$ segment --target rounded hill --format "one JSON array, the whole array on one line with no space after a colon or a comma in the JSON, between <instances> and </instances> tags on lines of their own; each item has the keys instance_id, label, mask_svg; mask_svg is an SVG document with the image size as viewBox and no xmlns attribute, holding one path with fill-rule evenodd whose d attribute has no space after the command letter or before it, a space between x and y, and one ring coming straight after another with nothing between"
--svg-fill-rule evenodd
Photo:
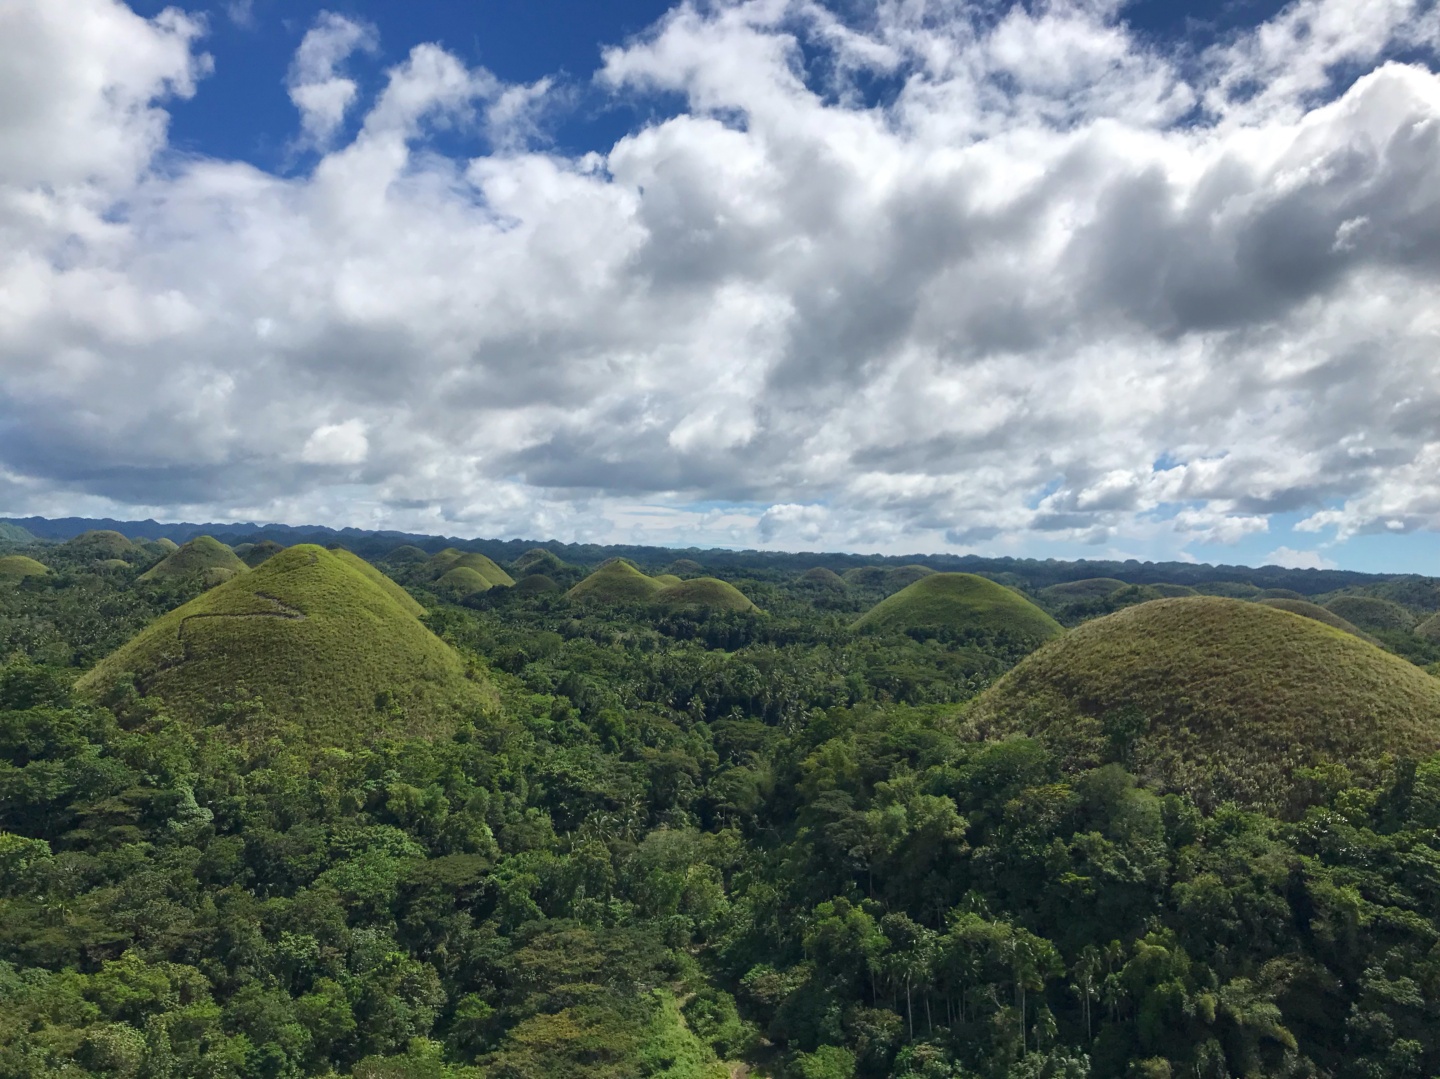
<instances>
[{"instance_id":1,"label":"rounded hill","mask_svg":"<svg viewBox=\"0 0 1440 1079\"><path fill-rule=\"evenodd\" d=\"M249 549L241 553L237 549L237 553L246 566L253 569L259 566L272 557L284 550L284 546L272 540L263 540L257 543L250 545Z\"/></svg>"},{"instance_id":2,"label":"rounded hill","mask_svg":"<svg viewBox=\"0 0 1440 1079\"><path fill-rule=\"evenodd\" d=\"M1047 587L1041 593L1044 597L1068 601L1105 598L1125 587L1127 583L1113 578L1090 578L1060 583Z\"/></svg>"},{"instance_id":3,"label":"rounded hill","mask_svg":"<svg viewBox=\"0 0 1440 1079\"><path fill-rule=\"evenodd\" d=\"M1415 626L1415 618L1406 608L1390 600L1365 595L1347 595L1333 598L1324 605L1329 611L1366 631L1409 630Z\"/></svg>"},{"instance_id":4,"label":"rounded hill","mask_svg":"<svg viewBox=\"0 0 1440 1079\"><path fill-rule=\"evenodd\" d=\"M459 566L444 573L436 582L436 587L456 595L467 596L487 591L493 586L479 572L467 566Z\"/></svg>"},{"instance_id":5,"label":"rounded hill","mask_svg":"<svg viewBox=\"0 0 1440 1079\"><path fill-rule=\"evenodd\" d=\"M700 577L672 584L655 593L652 599L655 603L666 607L700 609L711 611L752 611L757 609L752 601L731 584L712 577Z\"/></svg>"},{"instance_id":6,"label":"rounded hill","mask_svg":"<svg viewBox=\"0 0 1440 1079\"><path fill-rule=\"evenodd\" d=\"M385 556L385 560L391 562L399 564L413 564L427 561L431 556L422 549L412 545L402 545L393 549Z\"/></svg>"},{"instance_id":7,"label":"rounded hill","mask_svg":"<svg viewBox=\"0 0 1440 1079\"><path fill-rule=\"evenodd\" d=\"M1195 596L1200 594L1195 588L1186 585L1171 583L1157 583L1149 586L1163 598L1175 598Z\"/></svg>"},{"instance_id":8,"label":"rounded hill","mask_svg":"<svg viewBox=\"0 0 1440 1079\"><path fill-rule=\"evenodd\" d=\"M840 592L847 589L846 581L840 575L825 567L814 567L802 573L799 579L801 583L807 586L823 590Z\"/></svg>"},{"instance_id":9,"label":"rounded hill","mask_svg":"<svg viewBox=\"0 0 1440 1079\"><path fill-rule=\"evenodd\" d=\"M1262 605L1285 611L1315 620L1374 643L1372 638L1356 626L1326 608L1302 599L1298 600L1280 598L1259 600Z\"/></svg>"},{"instance_id":10,"label":"rounded hill","mask_svg":"<svg viewBox=\"0 0 1440 1079\"><path fill-rule=\"evenodd\" d=\"M616 604L645 603L665 586L645 575L627 560L617 558L604 563L596 570L569 590L565 595L572 600Z\"/></svg>"},{"instance_id":11,"label":"rounded hill","mask_svg":"<svg viewBox=\"0 0 1440 1079\"><path fill-rule=\"evenodd\" d=\"M63 547L72 552L96 559L110 559L121 558L135 551L135 545L126 537L117 531L109 530L92 530L66 541Z\"/></svg>"},{"instance_id":12,"label":"rounded hill","mask_svg":"<svg viewBox=\"0 0 1440 1079\"><path fill-rule=\"evenodd\" d=\"M935 573L924 577L883 600L853 624L857 630L958 632L973 631L1002 634L1039 643L1061 634L1062 628L1053 618L1018 593L980 576L961 573Z\"/></svg>"},{"instance_id":13,"label":"rounded hill","mask_svg":"<svg viewBox=\"0 0 1440 1079\"><path fill-rule=\"evenodd\" d=\"M140 581L153 581L189 577L199 577L209 586L220 584L240 573L246 572L248 567L229 547L209 536L198 536L187 541L139 577Z\"/></svg>"},{"instance_id":14,"label":"rounded hill","mask_svg":"<svg viewBox=\"0 0 1440 1079\"><path fill-rule=\"evenodd\" d=\"M171 715L193 722L224 722L242 735L263 736L277 732L335 745L356 745L376 738L440 734L450 729L457 711L484 706L490 693L468 677L461 657L422 625L416 616L424 610L396 584L349 552L306 544L295 546L161 617L80 680L80 691L103 692L117 680L133 680L142 696L159 698Z\"/></svg>"},{"instance_id":15,"label":"rounded hill","mask_svg":"<svg viewBox=\"0 0 1440 1079\"><path fill-rule=\"evenodd\" d=\"M560 590L559 584L546 574L540 573L529 573L522 577L516 584L515 589L518 594L527 595L555 592Z\"/></svg>"},{"instance_id":16,"label":"rounded hill","mask_svg":"<svg viewBox=\"0 0 1440 1079\"><path fill-rule=\"evenodd\" d=\"M1440 680L1346 632L1271 606L1216 597L1156 600L1086 623L1028 657L975 701L965 714L965 724L976 737L1032 736L1050 744L1074 766L1090 766L1118 759L1150 786L1186 792L1206 806L1230 800L1273 810L1286 810L1296 789L1295 769L1333 760L1360 771L1383 754L1423 755L1440 747Z\"/></svg>"},{"instance_id":17,"label":"rounded hill","mask_svg":"<svg viewBox=\"0 0 1440 1079\"><path fill-rule=\"evenodd\" d=\"M513 578L497 564L486 556L477 552L463 552L453 548L448 548L433 556L428 563L432 574L437 580L453 570L462 569L472 570L485 580L489 586L510 587L515 583Z\"/></svg>"},{"instance_id":18,"label":"rounded hill","mask_svg":"<svg viewBox=\"0 0 1440 1079\"><path fill-rule=\"evenodd\" d=\"M26 577L47 575L49 571L45 565L34 559L23 555L0 556L0 580L18 580Z\"/></svg>"},{"instance_id":19,"label":"rounded hill","mask_svg":"<svg viewBox=\"0 0 1440 1079\"><path fill-rule=\"evenodd\" d=\"M693 559L682 558L674 561L667 566L665 572L670 575L686 578L702 576L705 574L705 568Z\"/></svg>"},{"instance_id":20,"label":"rounded hill","mask_svg":"<svg viewBox=\"0 0 1440 1079\"><path fill-rule=\"evenodd\" d=\"M532 548L521 555L510 564L515 575L540 574L549 574L559 571L564 571L567 567L563 560L546 548Z\"/></svg>"}]
</instances>

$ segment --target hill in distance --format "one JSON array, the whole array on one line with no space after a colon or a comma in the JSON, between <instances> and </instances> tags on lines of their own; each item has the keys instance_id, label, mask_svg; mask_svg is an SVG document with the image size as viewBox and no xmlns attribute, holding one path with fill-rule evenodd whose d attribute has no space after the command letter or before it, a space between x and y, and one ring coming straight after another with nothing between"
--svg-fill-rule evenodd
<instances>
[{"instance_id":1,"label":"hill in distance","mask_svg":"<svg viewBox=\"0 0 1440 1079\"><path fill-rule=\"evenodd\" d=\"M569 590L566 595L570 600L608 604L628 604L645 603L652 599L664 586L642 572L627 560L617 558L604 563L592 573Z\"/></svg>"},{"instance_id":2,"label":"hill in distance","mask_svg":"<svg viewBox=\"0 0 1440 1079\"><path fill-rule=\"evenodd\" d=\"M23 555L0 556L0 580L19 580L27 577L47 575L49 571L45 565L34 559Z\"/></svg>"},{"instance_id":3,"label":"hill in distance","mask_svg":"<svg viewBox=\"0 0 1440 1079\"><path fill-rule=\"evenodd\" d=\"M801 574L799 579L805 586L823 591L844 592L848 587L843 577L826 567L814 567Z\"/></svg>"},{"instance_id":4,"label":"hill in distance","mask_svg":"<svg viewBox=\"0 0 1440 1079\"><path fill-rule=\"evenodd\" d=\"M1326 608L1305 600L1279 598L1259 600L1261 604L1312 619L1376 644L1371 637L1358 627Z\"/></svg>"},{"instance_id":5,"label":"hill in distance","mask_svg":"<svg viewBox=\"0 0 1440 1079\"><path fill-rule=\"evenodd\" d=\"M514 579L496 563L485 555L474 552L463 552L453 548L447 548L430 558L428 564L431 573L437 580L453 570L462 569L472 570L485 580L489 587L509 587L514 585Z\"/></svg>"},{"instance_id":6,"label":"hill in distance","mask_svg":"<svg viewBox=\"0 0 1440 1079\"><path fill-rule=\"evenodd\" d=\"M511 563L511 569L516 577L531 574L550 574L563 571L568 568L565 562L548 549L542 548L531 548Z\"/></svg>"},{"instance_id":7,"label":"hill in distance","mask_svg":"<svg viewBox=\"0 0 1440 1079\"><path fill-rule=\"evenodd\" d=\"M1053 618L1017 592L977 575L954 573L936 573L924 577L883 600L854 623L854 628L861 631L977 631L1001 633L1039 643L1059 635L1063 630Z\"/></svg>"},{"instance_id":8,"label":"hill in distance","mask_svg":"<svg viewBox=\"0 0 1440 1079\"><path fill-rule=\"evenodd\" d=\"M263 540L257 543L251 544L242 554L237 548L237 553L246 566L253 569L259 566L272 557L285 549L281 544L271 540Z\"/></svg>"},{"instance_id":9,"label":"hill in distance","mask_svg":"<svg viewBox=\"0 0 1440 1079\"><path fill-rule=\"evenodd\" d=\"M351 553L307 544L289 548L254 570L235 577L160 618L77 682L80 692L103 693L118 680L132 679L141 695L160 699L170 715L195 723L223 722L242 737L263 737L279 731L321 744L351 746L382 737L429 736L448 732L458 713L487 706L491 691L468 677L462 658L418 621L424 609L400 587Z\"/></svg>"},{"instance_id":10,"label":"hill in distance","mask_svg":"<svg viewBox=\"0 0 1440 1079\"><path fill-rule=\"evenodd\" d=\"M653 575L652 579L664 587L668 587L682 583L682 578L676 575L667 573L663 573Z\"/></svg>"},{"instance_id":11,"label":"hill in distance","mask_svg":"<svg viewBox=\"0 0 1440 1079\"><path fill-rule=\"evenodd\" d=\"M68 552L98 560L119 559L136 551L135 544L121 533L111 530L91 530L66 541L63 546Z\"/></svg>"},{"instance_id":12,"label":"hill in distance","mask_svg":"<svg viewBox=\"0 0 1440 1079\"><path fill-rule=\"evenodd\" d=\"M1119 759L1146 784L1164 790L1182 790L1209 807L1228 800L1276 811L1293 810L1299 768L1335 761L1361 773L1383 754L1420 755L1440 748L1440 680L1347 632L1271 606L1222 598L1200 597L1153 601L1083 624L1025 659L970 706L962 721L976 737L1033 736L1051 745L1074 766L1091 766Z\"/></svg>"},{"instance_id":13,"label":"hill in distance","mask_svg":"<svg viewBox=\"0 0 1440 1079\"><path fill-rule=\"evenodd\" d=\"M1187 585L1161 582L1150 586L1163 598L1177 598L1195 596L1200 594L1195 588Z\"/></svg>"},{"instance_id":14,"label":"hill in distance","mask_svg":"<svg viewBox=\"0 0 1440 1079\"><path fill-rule=\"evenodd\" d=\"M753 611L758 609L752 601L731 584L712 577L699 577L668 585L654 594L653 603L670 608L696 608L711 611Z\"/></svg>"},{"instance_id":15,"label":"hill in distance","mask_svg":"<svg viewBox=\"0 0 1440 1079\"><path fill-rule=\"evenodd\" d=\"M1406 608L1395 602L1377 597L1356 595L1334 597L1324 605L1329 611L1363 630L1371 632L1394 630L1406 631L1415 627L1415 618Z\"/></svg>"},{"instance_id":16,"label":"hill in distance","mask_svg":"<svg viewBox=\"0 0 1440 1079\"><path fill-rule=\"evenodd\" d=\"M528 573L519 580L514 588L519 595L533 595L560 591L560 585L553 579L544 573Z\"/></svg>"},{"instance_id":17,"label":"hill in distance","mask_svg":"<svg viewBox=\"0 0 1440 1079\"><path fill-rule=\"evenodd\" d=\"M441 575L435 583L437 588L453 595L464 597L487 591L492 587L490 582L476 570L467 566L457 566Z\"/></svg>"},{"instance_id":18,"label":"hill in distance","mask_svg":"<svg viewBox=\"0 0 1440 1079\"><path fill-rule=\"evenodd\" d=\"M682 558L672 561L665 569L666 574L676 576L683 579L702 576L706 573L705 567L692 559Z\"/></svg>"},{"instance_id":19,"label":"hill in distance","mask_svg":"<svg viewBox=\"0 0 1440 1079\"><path fill-rule=\"evenodd\" d=\"M248 567L229 547L208 536L200 536L186 542L140 576L140 581L155 581L196 576L201 578L207 586L213 587L247 571Z\"/></svg>"},{"instance_id":20,"label":"hill in distance","mask_svg":"<svg viewBox=\"0 0 1440 1079\"><path fill-rule=\"evenodd\" d=\"M16 546L30 546L39 543L39 538L20 525L5 521L0 521L0 544Z\"/></svg>"},{"instance_id":21,"label":"hill in distance","mask_svg":"<svg viewBox=\"0 0 1440 1079\"><path fill-rule=\"evenodd\" d=\"M1126 583L1114 578L1090 578L1053 585L1043 590L1042 594L1048 599L1067 601L1104 598L1125 587Z\"/></svg>"},{"instance_id":22,"label":"hill in distance","mask_svg":"<svg viewBox=\"0 0 1440 1079\"><path fill-rule=\"evenodd\" d=\"M409 544L399 546L388 552L384 557L384 561L396 564L418 564L426 561L431 557L429 553L418 547Z\"/></svg>"}]
</instances>

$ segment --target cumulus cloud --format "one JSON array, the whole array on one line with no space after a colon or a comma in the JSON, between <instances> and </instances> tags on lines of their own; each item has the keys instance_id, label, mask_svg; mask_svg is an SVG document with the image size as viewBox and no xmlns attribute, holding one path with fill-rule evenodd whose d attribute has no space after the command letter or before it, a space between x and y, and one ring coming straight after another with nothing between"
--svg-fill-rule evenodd
<instances>
[{"instance_id":1,"label":"cumulus cloud","mask_svg":"<svg viewBox=\"0 0 1440 1079\"><path fill-rule=\"evenodd\" d=\"M605 50L594 92L630 102L668 94L685 104L611 145L571 157L549 149L544 124L570 100L563 79L514 86L422 42L368 94L344 67L374 31L342 16L323 14L302 42L287 84L318 161L298 177L166 150L166 101L202 90L201 24L172 13L144 21L116 0L16 0L0 7L0 468L25 506L102 502L139 511L327 520L476 533L894 550L1092 543L1097 549L1225 544L1268 532L1273 514L1303 514L1305 528L1337 535L1440 528L1440 302L1440 91L1434 11L1417 0L1307 0L1199 55L1133 34L1117 2L1061 0L998 12L933 0L876 5L859 19L809 0L684 2L638 39ZM430 136L457 127L485 134L489 152L447 157Z\"/></svg>"},{"instance_id":2,"label":"cumulus cloud","mask_svg":"<svg viewBox=\"0 0 1440 1079\"><path fill-rule=\"evenodd\" d=\"M1274 565L1292 569L1338 569L1337 564L1316 551L1296 550L1282 545L1265 556L1265 564Z\"/></svg>"}]
</instances>

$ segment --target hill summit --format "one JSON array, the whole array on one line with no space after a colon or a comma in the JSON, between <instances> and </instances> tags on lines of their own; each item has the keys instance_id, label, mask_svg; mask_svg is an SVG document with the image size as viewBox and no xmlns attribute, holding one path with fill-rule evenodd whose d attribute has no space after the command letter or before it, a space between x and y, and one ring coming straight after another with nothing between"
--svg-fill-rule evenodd
<instances>
[{"instance_id":1,"label":"hill summit","mask_svg":"<svg viewBox=\"0 0 1440 1079\"><path fill-rule=\"evenodd\" d=\"M932 573L922 577L879 603L855 622L857 630L888 630L906 632L963 632L969 630L1005 634L1039 643L1063 633L1061 626L1049 615L1018 593L986 578L966 573Z\"/></svg>"},{"instance_id":2,"label":"hill summit","mask_svg":"<svg viewBox=\"0 0 1440 1079\"><path fill-rule=\"evenodd\" d=\"M1024 660L974 702L965 719L972 733L985 738L1021 734L1047 741L1077 767L1119 760L1145 782L1162 789L1182 790L1209 806L1228 800L1270 809L1285 809L1297 784L1296 769L1332 761L1360 771L1383 754L1418 755L1440 750L1440 680L1347 632L1272 606L1216 597L1153 600L1083 624Z\"/></svg>"},{"instance_id":3,"label":"hill summit","mask_svg":"<svg viewBox=\"0 0 1440 1079\"><path fill-rule=\"evenodd\" d=\"M199 576L209 586L214 586L247 571L248 567L230 548L209 536L198 536L180 546L139 577L140 581L152 581L173 578Z\"/></svg>"},{"instance_id":4,"label":"hill summit","mask_svg":"<svg viewBox=\"0 0 1440 1079\"><path fill-rule=\"evenodd\" d=\"M162 700L169 714L195 722L223 721L246 734L264 734L264 717L273 717L307 739L337 745L358 744L374 738L438 734L449 728L457 710L481 706L489 694L468 677L462 658L418 621L423 609L400 587L351 553L307 544L292 547L161 617L80 680L81 692L103 692L117 680L132 678L140 694Z\"/></svg>"}]
</instances>

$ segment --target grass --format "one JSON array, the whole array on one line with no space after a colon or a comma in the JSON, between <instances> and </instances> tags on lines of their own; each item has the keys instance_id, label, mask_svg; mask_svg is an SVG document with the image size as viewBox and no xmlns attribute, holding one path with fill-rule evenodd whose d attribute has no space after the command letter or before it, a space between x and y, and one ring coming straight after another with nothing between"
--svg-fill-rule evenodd
<instances>
[{"instance_id":1,"label":"grass","mask_svg":"<svg viewBox=\"0 0 1440 1079\"><path fill-rule=\"evenodd\" d=\"M35 559L21 555L0 556L0 579L7 580L18 580L26 577L46 575L49 571L47 567Z\"/></svg>"},{"instance_id":2,"label":"grass","mask_svg":"<svg viewBox=\"0 0 1440 1079\"><path fill-rule=\"evenodd\" d=\"M85 675L77 685L82 692L104 693L117 682L132 679L141 695L160 699L169 714L191 722L223 722L241 737L267 736L278 726L315 742L343 746L363 744L377 737L436 735L451 730L457 711L487 706L492 692L468 676L462 657L426 629L415 615L423 609L399 587L352 554L307 544L295 546L160 618Z\"/></svg>"},{"instance_id":3,"label":"grass","mask_svg":"<svg viewBox=\"0 0 1440 1079\"><path fill-rule=\"evenodd\" d=\"M1427 618L1415 627L1414 633L1423 639L1434 642L1440 642L1440 613Z\"/></svg>"},{"instance_id":4,"label":"grass","mask_svg":"<svg viewBox=\"0 0 1440 1079\"><path fill-rule=\"evenodd\" d=\"M69 540L62 546L71 551L97 559L120 558L135 551L135 546L130 540L118 532L110 530L91 530Z\"/></svg>"},{"instance_id":5,"label":"grass","mask_svg":"<svg viewBox=\"0 0 1440 1079\"><path fill-rule=\"evenodd\" d=\"M250 568L256 568L272 557L284 550L284 546L272 540L264 540L251 545L242 555L237 551L242 561Z\"/></svg>"},{"instance_id":6,"label":"grass","mask_svg":"<svg viewBox=\"0 0 1440 1079\"><path fill-rule=\"evenodd\" d=\"M1383 754L1418 755L1440 749L1440 682L1411 664L1339 629L1265 604L1206 597L1156 600L1084 624L1025 659L964 713L964 724L975 737L1034 736L1054 746L1073 766L1084 767L1119 759L1145 783L1163 790L1182 790L1209 806L1230 800L1274 811L1292 810L1304 788L1296 770L1335 761L1362 773Z\"/></svg>"},{"instance_id":7,"label":"grass","mask_svg":"<svg viewBox=\"0 0 1440 1079\"><path fill-rule=\"evenodd\" d=\"M1409 630L1415 627L1415 617L1399 604L1389 600L1371 596L1349 595L1336 597L1325 604L1326 609L1366 631L1372 632L1390 630Z\"/></svg>"},{"instance_id":8,"label":"grass","mask_svg":"<svg viewBox=\"0 0 1440 1079\"><path fill-rule=\"evenodd\" d=\"M814 567L804 572L799 579L805 585L816 588L832 591L842 591L848 589L843 577L828 568L822 567Z\"/></svg>"},{"instance_id":9,"label":"grass","mask_svg":"<svg viewBox=\"0 0 1440 1079\"><path fill-rule=\"evenodd\" d=\"M1284 600L1309 602L1308 598L1303 594L1293 590L1280 588L1263 589L1257 598L1261 600Z\"/></svg>"},{"instance_id":10,"label":"grass","mask_svg":"<svg viewBox=\"0 0 1440 1079\"><path fill-rule=\"evenodd\" d=\"M248 567L230 548L209 536L198 536L186 542L140 576L140 581L157 581L176 578L199 577L209 586L217 585L247 571Z\"/></svg>"},{"instance_id":11,"label":"grass","mask_svg":"<svg viewBox=\"0 0 1440 1079\"><path fill-rule=\"evenodd\" d=\"M179 544L167 537L161 537L150 542L163 549L168 553L178 550Z\"/></svg>"},{"instance_id":12,"label":"grass","mask_svg":"<svg viewBox=\"0 0 1440 1079\"><path fill-rule=\"evenodd\" d=\"M1171 583L1159 583L1148 586L1155 590L1163 598L1177 598L1200 595L1196 589L1190 586Z\"/></svg>"},{"instance_id":13,"label":"grass","mask_svg":"<svg viewBox=\"0 0 1440 1079\"><path fill-rule=\"evenodd\" d=\"M1053 618L1019 594L983 577L960 573L935 573L921 579L883 600L855 622L855 629L903 631L923 630L962 632L972 630L1003 633L1031 639L1038 643L1060 634L1063 630Z\"/></svg>"},{"instance_id":14,"label":"grass","mask_svg":"<svg viewBox=\"0 0 1440 1079\"><path fill-rule=\"evenodd\" d=\"M695 560L681 558L672 562L666 569L667 574L685 578L701 576L705 575L705 568Z\"/></svg>"},{"instance_id":15,"label":"grass","mask_svg":"<svg viewBox=\"0 0 1440 1079\"><path fill-rule=\"evenodd\" d=\"M524 576L518 581L515 587L517 594L530 595L560 591L560 586L554 579L543 573L532 573Z\"/></svg>"},{"instance_id":16,"label":"grass","mask_svg":"<svg viewBox=\"0 0 1440 1079\"><path fill-rule=\"evenodd\" d=\"M525 552L512 562L511 569L514 575L521 576L534 573L547 574L566 570L567 564L547 548L533 548Z\"/></svg>"},{"instance_id":17,"label":"grass","mask_svg":"<svg viewBox=\"0 0 1440 1079\"><path fill-rule=\"evenodd\" d=\"M422 549L412 545L402 545L392 550L385 557L385 561L398 564L416 564L428 561L431 556Z\"/></svg>"},{"instance_id":18,"label":"grass","mask_svg":"<svg viewBox=\"0 0 1440 1079\"><path fill-rule=\"evenodd\" d=\"M886 570L883 583L885 588L897 591L925 577L935 574L935 570L923 565L912 564L904 566Z\"/></svg>"},{"instance_id":19,"label":"grass","mask_svg":"<svg viewBox=\"0 0 1440 1079\"><path fill-rule=\"evenodd\" d=\"M617 558L606 562L565 594L570 600L611 604L634 604L649 602L664 586L646 575L626 560Z\"/></svg>"},{"instance_id":20,"label":"grass","mask_svg":"<svg viewBox=\"0 0 1440 1079\"><path fill-rule=\"evenodd\" d=\"M477 571L467 566L459 566L444 573L436 582L436 587L460 596L467 596L487 591L492 587L491 583Z\"/></svg>"},{"instance_id":21,"label":"grass","mask_svg":"<svg viewBox=\"0 0 1440 1079\"><path fill-rule=\"evenodd\" d=\"M652 579L666 587L682 583L682 578L676 575L667 573L653 575Z\"/></svg>"},{"instance_id":22,"label":"grass","mask_svg":"<svg viewBox=\"0 0 1440 1079\"><path fill-rule=\"evenodd\" d=\"M1258 601L1263 605L1282 610L1318 621L1366 640L1373 644L1377 642L1362 630L1350 622L1324 607L1302 599L1275 598Z\"/></svg>"},{"instance_id":23,"label":"grass","mask_svg":"<svg viewBox=\"0 0 1440 1079\"><path fill-rule=\"evenodd\" d=\"M670 584L654 594L653 600L656 604L674 608L695 608L716 611L752 611L757 609L752 601L731 584L712 577L701 577Z\"/></svg>"},{"instance_id":24,"label":"grass","mask_svg":"<svg viewBox=\"0 0 1440 1079\"><path fill-rule=\"evenodd\" d=\"M865 566L850 569L845 571L842 578L848 586L866 589L884 589L887 569L880 566Z\"/></svg>"},{"instance_id":25,"label":"grass","mask_svg":"<svg viewBox=\"0 0 1440 1079\"><path fill-rule=\"evenodd\" d=\"M1199 594L1220 597L1242 599L1255 599L1261 597L1262 591L1259 587L1249 582L1235 581L1219 581L1217 582L1206 582L1195 586L1195 592Z\"/></svg>"},{"instance_id":26,"label":"grass","mask_svg":"<svg viewBox=\"0 0 1440 1079\"><path fill-rule=\"evenodd\" d=\"M475 552L462 552L454 548L447 548L429 559L432 575L438 579L454 569L469 569L483 577L489 586L511 587L516 582L506 571L486 556Z\"/></svg>"},{"instance_id":27,"label":"grass","mask_svg":"<svg viewBox=\"0 0 1440 1079\"><path fill-rule=\"evenodd\" d=\"M38 538L23 527L9 522L0 522L0 543L4 543L17 546L30 546L39 542Z\"/></svg>"},{"instance_id":28,"label":"grass","mask_svg":"<svg viewBox=\"0 0 1440 1079\"><path fill-rule=\"evenodd\" d=\"M1104 598L1125 587L1126 583L1117 579L1109 578L1091 578L1057 584L1044 589L1040 595L1053 599L1071 600Z\"/></svg>"}]
</instances>

